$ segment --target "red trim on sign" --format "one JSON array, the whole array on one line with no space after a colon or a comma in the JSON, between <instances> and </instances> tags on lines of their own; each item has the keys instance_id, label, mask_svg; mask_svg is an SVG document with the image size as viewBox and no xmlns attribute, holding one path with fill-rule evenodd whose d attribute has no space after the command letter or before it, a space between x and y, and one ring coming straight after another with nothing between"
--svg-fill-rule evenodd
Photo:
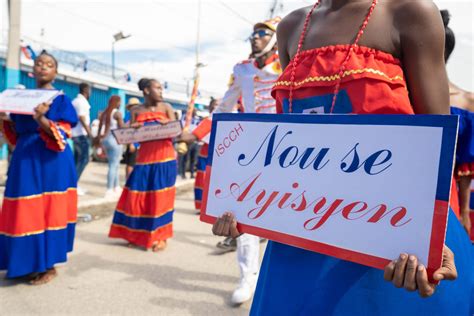
<instances>
[{"instance_id":1,"label":"red trim on sign","mask_svg":"<svg viewBox=\"0 0 474 316\"><path fill-rule=\"evenodd\" d=\"M274 241L279 242L296 247L338 258L379 269L383 269L392 261L387 259L369 255L345 249L314 241L311 241L303 238L297 237L274 231L264 229L238 223L237 227L240 232L256 235ZM205 214L205 204L203 204L203 209L201 212L201 221L212 224L216 221L216 217Z\"/></svg>"},{"instance_id":2,"label":"red trim on sign","mask_svg":"<svg viewBox=\"0 0 474 316\"><path fill-rule=\"evenodd\" d=\"M278 242L335 257L360 264L383 270L387 264L389 264L391 260L354 251L290 235L278 232L256 227L238 223L239 232L252 234ZM436 283L433 279L433 273L441 267L442 257L449 205L447 201L436 200L434 210L427 270L430 282ZM206 171L206 175L205 188L201 210L200 220L207 223L212 224L216 221L216 217L207 214L207 204L209 193L209 186L212 170L211 166L207 166Z\"/></svg>"},{"instance_id":3,"label":"red trim on sign","mask_svg":"<svg viewBox=\"0 0 474 316\"><path fill-rule=\"evenodd\" d=\"M447 217L449 209L449 204L447 201L437 200L435 202L433 217L430 246L427 271L429 279L431 283L438 284L432 277L434 272L440 268L442 264L442 255L445 239L445 235L447 227Z\"/></svg>"},{"instance_id":4,"label":"red trim on sign","mask_svg":"<svg viewBox=\"0 0 474 316\"><path fill-rule=\"evenodd\" d=\"M207 165L206 168L204 185L204 189L201 206L201 213L200 217L201 221L213 224L213 222L209 222L208 220L204 220L210 218L206 213L208 199L209 189L209 185L212 171L212 167L209 165Z\"/></svg>"}]
</instances>

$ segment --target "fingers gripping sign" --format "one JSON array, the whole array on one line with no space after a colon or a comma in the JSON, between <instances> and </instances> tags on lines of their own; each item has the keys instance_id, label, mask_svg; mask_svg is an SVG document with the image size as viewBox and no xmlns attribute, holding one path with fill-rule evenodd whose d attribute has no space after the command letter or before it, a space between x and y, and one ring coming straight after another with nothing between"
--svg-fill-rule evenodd
<instances>
[{"instance_id":1,"label":"fingers gripping sign","mask_svg":"<svg viewBox=\"0 0 474 316\"><path fill-rule=\"evenodd\" d=\"M419 295L424 298L432 296L435 292L437 285L429 282L427 270L424 265L418 263L417 257L413 255L401 254L399 258L389 263L384 270L384 279L389 282L391 282L398 288L402 287L409 291L418 291ZM435 272L433 277L435 281L448 280L455 280L457 277L457 271L455 265L453 252L446 246L443 247L443 260L441 268L436 271Z\"/></svg>"},{"instance_id":2,"label":"fingers gripping sign","mask_svg":"<svg viewBox=\"0 0 474 316\"><path fill-rule=\"evenodd\" d=\"M35 109L35 114L32 116L36 119L40 118L46 114L49 110L51 104L52 104L51 100L50 102L45 102L38 105Z\"/></svg>"},{"instance_id":3,"label":"fingers gripping sign","mask_svg":"<svg viewBox=\"0 0 474 316\"><path fill-rule=\"evenodd\" d=\"M217 218L216 222L213 225L212 231L214 235L221 236L229 236L233 238L238 238L241 234L237 228L237 222L234 216L231 212L227 212L222 215L222 216Z\"/></svg>"}]
</instances>

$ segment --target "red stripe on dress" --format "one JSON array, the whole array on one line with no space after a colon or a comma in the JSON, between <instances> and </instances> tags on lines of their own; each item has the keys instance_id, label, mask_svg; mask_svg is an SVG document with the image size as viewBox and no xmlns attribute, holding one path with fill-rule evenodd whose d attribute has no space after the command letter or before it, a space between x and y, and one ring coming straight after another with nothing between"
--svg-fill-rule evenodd
<instances>
[{"instance_id":1,"label":"red stripe on dress","mask_svg":"<svg viewBox=\"0 0 474 316\"><path fill-rule=\"evenodd\" d=\"M153 233L149 233L144 231L134 230L120 225L112 224L111 229L109 233L109 237L114 238L119 238L124 239L136 245L147 248L147 249L152 247L153 243L162 240L167 240L173 236L173 227L171 223L159 228L155 231Z\"/></svg>"},{"instance_id":2,"label":"red stripe on dress","mask_svg":"<svg viewBox=\"0 0 474 316\"><path fill-rule=\"evenodd\" d=\"M19 236L37 233L46 230L65 228L67 224L76 221L77 213L77 193L76 189L69 189L68 191L62 192L47 193L40 195L30 197L10 199L5 197L0 214L0 234L4 234L12 236Z\"/></svg>"},{"instance_id":3,"label":"red stripe on dress","mask_svg":"<svg viewBox=\"0 0 474 316\"><path fill-rule=\"evenodd\" d=\"M176 187L171 187L163 190L143 192L132 191L127 188L124 188L116 209L128 216L135 217L158 217L168 212L174 208L174 204L176 192Z\"/></svg>"},{"instance_id":4,"label":"red stripe on dress","mask_svg":"<svg viewBox=\"0 0 474 316\"><path fill-rule=\"evenodd\" d=\"M9 121L4 121L0 124L1 130L2 132L7 141L10 145L16 145L17 137L13 122Z\"/></svg>"},{"instance_id":5,"label":"red stripe on dress","mask_svg":"<svg viewBox=\"0 0 474 316\"><path fill-rule=\"evenodd\" d=\"M212 120L208 118L206 118L193 130L192 134L194 135L200 140L207 136L211 131L212 127Z\"/></svg>"},{"instance_id":6,"label":"red stripe on dress","mask_svg":"<svg viewBox=\"0 0 474 316\"><path fill-rule=\"evenodd\" d=\"M141 143L138 150L136 163L139 165L144 164L164 163L176 159L176 154L173 146L171 140L161 140L157 141L153 141Z\"/></svg>"}]
</instances>

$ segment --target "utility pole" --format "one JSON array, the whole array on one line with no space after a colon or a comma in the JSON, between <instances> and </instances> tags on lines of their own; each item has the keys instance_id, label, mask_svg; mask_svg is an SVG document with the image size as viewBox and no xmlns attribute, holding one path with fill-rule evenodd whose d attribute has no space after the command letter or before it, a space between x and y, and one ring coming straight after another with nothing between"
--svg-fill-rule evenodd
<instances>
[{"instance_id":1,"label":"utility pole","mask_svg":"<svg viewBox=\"0 0 474 316\"><path fill-rule=\"evenodd\" d=\"M112 43L112 79L116 80L115 71L115 46L116 42L129 38L132 35L124 35L122 31L121 31L118 33L114 34L114 40Z\"/></svg>"},{"instance_id":2,"label":"utility pole","mask_svg":"<svg viewBox=\"0 0 474 316\"><path fill-rule=\"evenodd\" d=\"M188 128L191 122L193 116L195 101L197 97L198 93L199 79L200 79L199 72L199 68L204 66L200 61L200 43L201 21L201 0L198 0L197 23L196 46L196 61L194 73L194 83L193 88L188 106L186 115L185 128Z\"/></svg>"},{"instance_id":3,"label":"utility pole","mask_svg":"<svg viewBox=\"0 0 474 316\"><path fill-rule=\"evenodd\" d=\"M21 0L8 0L9 27L8 40L7 54L6 65L6 81L6 87L12 87L20 83L20 41L21 9Z\"/></svg>"}]
</instances>

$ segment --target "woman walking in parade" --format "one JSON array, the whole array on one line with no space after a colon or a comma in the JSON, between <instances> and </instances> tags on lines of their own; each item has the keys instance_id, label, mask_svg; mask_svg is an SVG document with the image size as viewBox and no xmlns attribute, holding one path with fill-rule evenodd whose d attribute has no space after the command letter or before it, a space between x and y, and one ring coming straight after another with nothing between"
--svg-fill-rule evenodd
<instances>
[{"instance_id":1,"label":"woman walking in parade","mask_svg":"<svg viewBox=\"0 0 474 316\"><path fill-rule=\"evenodd\" d=\"M5 114L1 116L1 124L4 135L15 147L9 168L3 204L0 213L0 270L7 270L7 278L29 276L32 284L37 285L47 283L57 275L55 264L67 262L67 253L72 251L75 232L75 226L77 211L77 179L72 152L66 141L71 135L71 128L77 124L78 118L70 99L62 93L51 102L38 105L33 116L11 114L9 120ZM35 60L33 69L38 89L54 89L53 82L57 74L58 63L53 56L43 51Z\"/></svg>"},{"instance_id":2,"label":"woman walking in parade","mask_svg":"<svg viewBox=\"0 0 474 316\"><path fill-rule=\"evenodd\" d=\"M100 116L99 121L100 121L98 129L99 133L97 137L96 144L103 143L107 156L108 165L107 182L107 190L105 196L107 198L111 198L120 194L121 192L119 174L119 166L123 150L123 146L117 143L117 142L111 131L115 129L124 127L123 117L119 110L121 102L121 97L114 95L109 99L108 106Z\"/></svg>"},{"instance_id":3,"label":"woman walking in parade","mask_svg":"<svg viewBox=\"0 0 474 316\"><path fill-rule=\"evenodd\" d=\"M444 30L439 11L431 0L318 0L313 6L294 11L281 22L278 29L278 40L280 59L285 70L271 92L276 100L279 113L297 113L308 112L368 114L449 114L449 91L444 59ZM470 242L456 215L451 211L449 215L442 267L434 273L434 279L442 282L437 286L429 282L426 269L413 254L403 253L392 261L383 271L275 242L268 242L250 315L398 315L402 313L440 315L472 315L472 259ZM216 235L239 235L233 215L227 212L216 223L213 230ZM418 295L409 291L418 291Z\"/></svg>"},{"instance_id":4,"label":"woman walking in parade","mask_svg":"<svg viewBox=\"0 0 474 316\"><path fill-rule=\"evenodd\" d=\"M112 238L121 238L127 240L130 244L153 250L155 252L166 249L167 241L173 234L173 219L175 196L175 186L177 171L176 155L171 138L141 143L139 148L135 166L128 180L117 205L109 235ZM144 78L139 81L139 89L144 93L145 103L136 107L132 113L131 123L133 127L139 127L144 125L161 124L176 119L171 105L163 101L162 86L157 80Z\"/></svg>"}]
</instances>

